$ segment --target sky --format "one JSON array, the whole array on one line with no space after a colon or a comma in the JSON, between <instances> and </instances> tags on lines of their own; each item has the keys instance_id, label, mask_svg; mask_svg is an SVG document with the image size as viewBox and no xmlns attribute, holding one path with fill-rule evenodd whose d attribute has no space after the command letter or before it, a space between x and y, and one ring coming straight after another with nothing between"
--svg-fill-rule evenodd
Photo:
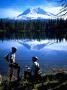
<instances>
[{"instance_id":1,"label":"sky","mask_svg":"<svg viewBox=\"0 0 67 90\"><path fill-rule=\"evenodd\" d=\"M29 8L40 7L48 11L53 13L57 13L61 7L55 0L0 0L0 18L12 18L17 16L23 12L25 10Z\"/></svg>"}]
</instances>

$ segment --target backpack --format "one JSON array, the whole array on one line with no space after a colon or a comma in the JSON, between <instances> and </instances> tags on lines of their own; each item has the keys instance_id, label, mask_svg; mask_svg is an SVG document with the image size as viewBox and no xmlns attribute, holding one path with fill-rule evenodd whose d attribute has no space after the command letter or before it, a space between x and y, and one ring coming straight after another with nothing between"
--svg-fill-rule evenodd
<instances>
[{"instance_id":1,"label":"backpack","mask_svg":"<svg viewBox=\"0 0 67 90\"><path fill-rule=\"evenodd\" d=\"M5 55L4 59L9 62L9 54L8 54L6 55Z\"/></svg>"}]
</instances>

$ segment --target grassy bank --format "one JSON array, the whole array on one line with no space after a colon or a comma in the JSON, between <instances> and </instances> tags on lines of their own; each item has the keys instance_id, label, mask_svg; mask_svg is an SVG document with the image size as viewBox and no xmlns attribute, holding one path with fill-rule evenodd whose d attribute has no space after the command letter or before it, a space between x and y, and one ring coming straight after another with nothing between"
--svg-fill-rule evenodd
<instances>
[{"instance_id":1,"label":"grassy bank","mask_svg":"<svg viewBox=\"0 0 67 90\"><path fill-rule=\"evenodd\" d=\"M19 81L13 80L11 82L7 79L3 80L2 81L0 84L0 90L66 90L67 86L67 73L62 72L62 73L51 74L47 75L41 76L41 79L37 81L36 80L33 82L29 81L31 80L23 79L21 78ZM1 81L1 80L0 79L0 81Z\"/></svg>"}]
</instances>

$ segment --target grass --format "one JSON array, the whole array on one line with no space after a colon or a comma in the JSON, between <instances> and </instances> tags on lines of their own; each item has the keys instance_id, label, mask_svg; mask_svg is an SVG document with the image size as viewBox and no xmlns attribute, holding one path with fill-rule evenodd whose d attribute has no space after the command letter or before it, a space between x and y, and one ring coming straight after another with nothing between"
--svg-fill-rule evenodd
<instances>
[{"instance_id":1,"label":"grass","mask_svg":"<svg viewBox=\"0 0 67 90\"><path fill-rule=\"evenodd\" d=\"M39 81L39 80L34 82L28 81L30 80L22 79L18 81L15 80L10 82L7 78L7 80L3 80L0 85L0 90L22 90L20 89L25 90L62 90L60 89L64 90L65 90L65 89L67 86L67 74L65 73L58 73L52 76L50 73L50 75L46 75L41 78L43 79Z\"/></svg>"}]
</instances>

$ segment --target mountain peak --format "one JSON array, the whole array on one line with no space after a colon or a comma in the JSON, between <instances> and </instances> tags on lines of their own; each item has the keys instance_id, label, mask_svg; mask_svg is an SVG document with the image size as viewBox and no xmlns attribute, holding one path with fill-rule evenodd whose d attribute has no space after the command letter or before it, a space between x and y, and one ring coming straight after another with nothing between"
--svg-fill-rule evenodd
<instances>
[{"instance_id":1,"label":"mountain peak","mask_svg":"<svg viewBox=\"0 0 67 90\"><path fill-rule=\"evenodd\" d=\"M41 19L52 18L50 17L54 15L53 14L48 12L43 9L39 7L37 8L29 8L24 11L24 12L19 15L18 16L19 19L25 19L23 20L32 19Z\"/></svg>"},{"instance_id":2,"label":"mountain peak","mask_svg":"<svg viewBox=\"0 0 67 90\"><path fill-rule=\"evenodd\" d=\"M42 9L40 7L35 9L34 10L39 14L46 14L46 11Z\"/></svg>"},{"instance_id":3,"label":"mountain peak","mask_svg":"<svg viewBox=\"0 0 67 90\"><path fill-rule=\"evenodd\" d=\"M29 7L28 9L23 12L22 14L18 15L19 16L28 14L31 10L30 9Z\"/></svg>"}]
</instances>

